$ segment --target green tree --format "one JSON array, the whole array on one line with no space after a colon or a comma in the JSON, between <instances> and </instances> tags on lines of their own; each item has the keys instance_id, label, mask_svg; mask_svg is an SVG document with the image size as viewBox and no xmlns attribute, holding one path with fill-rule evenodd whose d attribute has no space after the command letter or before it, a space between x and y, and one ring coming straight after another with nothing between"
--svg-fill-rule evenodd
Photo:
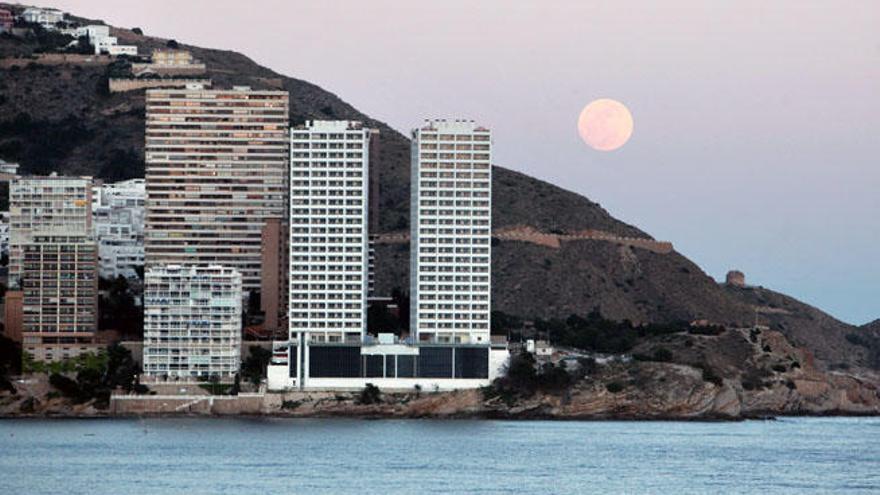
<instances>
[{"instance_id":1,"label":"green tree","mask_svg":"<svg viewBox=\"0 0 880 495\"><path fill-rule=\"evenodd\" d=\"M266 377L267 367L270 363L272 354L271 351L257 346L251 346L249 356L242 362L241 373L245 379L255 386L259 385L262 379Z\"/></svg>"}]
</instances>

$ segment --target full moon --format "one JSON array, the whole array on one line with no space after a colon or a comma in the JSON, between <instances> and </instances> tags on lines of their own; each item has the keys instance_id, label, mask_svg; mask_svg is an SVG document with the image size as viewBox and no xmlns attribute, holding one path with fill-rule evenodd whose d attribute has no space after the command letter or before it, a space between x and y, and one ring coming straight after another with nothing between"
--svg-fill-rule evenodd
<instances>
[{"instance_id":1,"label":"full moon","mask_svg":"<svg viewBox=\"0 0 880 495\"><path fill-rule=\"evenodd\" d=\"M612 151L618 149L626 143L632 134L633 130L633 117L625 105L613 99L598 99L586 105L580 114L578 121L578 130L581 138L592 148L602 151Z\"/></svg>"}]
</instances>

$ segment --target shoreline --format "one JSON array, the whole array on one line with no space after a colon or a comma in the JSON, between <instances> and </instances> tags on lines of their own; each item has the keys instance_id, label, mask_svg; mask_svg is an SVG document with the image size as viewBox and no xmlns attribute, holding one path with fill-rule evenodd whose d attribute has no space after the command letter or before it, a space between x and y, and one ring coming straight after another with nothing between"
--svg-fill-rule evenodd
<instances>
[{"instance_id":1,"label":"shoreline","mask_svg":"<svg viewBox=\"0 0 880 495\"><path fill-rule=\"evenodd\" d=\"M484 413L437 415L401 415L397 414L324 412L312 414L287 414L274 412L230 414L208 414L188 412L178 413L163 412L136 414L115 414L109 413L87 414L8 414L0 415L0 421L13 420L65 420L162 419L185 418L224 419L347 419L369 421L396 420L490 421L526 421L593 422L692 422L719 423L753 421L773 421L790 418L867 418L880 417L880 414L840 411L833 411L826 413L785 413L751 414L734 417L716 415L698 416L648 415L600 415L569 416L546 414L524 415L502 415L489 411Z\"/></svg>"}]
</instances>

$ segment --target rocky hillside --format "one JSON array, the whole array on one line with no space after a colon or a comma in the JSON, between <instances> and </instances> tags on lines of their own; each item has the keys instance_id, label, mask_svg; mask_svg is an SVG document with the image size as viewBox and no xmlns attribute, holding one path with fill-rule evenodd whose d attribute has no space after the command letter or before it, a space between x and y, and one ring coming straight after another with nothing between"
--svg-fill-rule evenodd
<instances>
[{"instance_id":1,"label":"rocky hillside","mask_svg":"<svg viewBox=\"0 0 880 495\"><path fill-rule=\"evenodd\" d=\"M675 251L664 254L605 240L564 241L557 248L525 241L495 240L493 255L493 309L525 318L565 317L573 313L585 314L597 308L605 318L643 322L704 319L731 326L750 325L755 321L755 307L781 310L760 313L762 321L812 351L822 364L832 367L874 366L873 351L847 335L862 331L792 299L763 289L734 289L721 286L688 259ZM0 131L0 158L21 163L25 173L89 174L112 180L143 176L144 91L109 94L106 89L108 67L103 64L72 63L49 66L29 57L38 47L38 41L0 37ZM207 64L208 74L218 88L238 84L262 88L281 88L290 92L292 122L310 119L357 119L381 129L381 222L383 232L404 232L408 225L409 141L404 135L363 114L332 93L307 82L276 73L235 52L181 45ZM601 206L577 194L496 165L494 169L493 227L527 226L544 233L576 233L590 229L621 237L650 237L642 231L610 216ZM379 245L378 288L382 291L408 287L408 249L406 244ZM167 40L140 35L126 29L112 29L121 43L137 45L142 53L167 45Z\"/></svg>"}]
</instances>

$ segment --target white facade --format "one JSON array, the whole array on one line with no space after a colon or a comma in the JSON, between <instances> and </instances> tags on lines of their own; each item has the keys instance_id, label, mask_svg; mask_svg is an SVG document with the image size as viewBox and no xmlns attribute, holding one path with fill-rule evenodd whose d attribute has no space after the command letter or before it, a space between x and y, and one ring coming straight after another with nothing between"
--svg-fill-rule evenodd
<instances>
[{"instance_id":1,"label":"white facade","mask_svg":"<svg viewBox=\"0 0 880 495\"><path fill-rule=\"evenodd\" d=\"M10 219L8 210L0 213L0 255L4 254L7 255L9 254L9 223Z\"/></svg>"},{"instance_id":2,"label":"white facade","mask_svg":"<svg viewBox=\"0 0 880 495\"><path fill-rule=\"evenodd\" d=\"M82 236L93 236L90 205L91 205L92 179L88 177L68 177L54 175L50 176L32 176L13 179L10 184L9 257L9 275L11 283L16 284L21 275L22 267L23 246L36 234Z\"/></svg>"},{"instance_id":3,"label":"white facade","mask_svg":"<svg viewBox=\"0 0 880 495\"><path fill-rule=\"evenodd\" d=\"M14 176L18 174L19 164L17 163L6 162L6 161L0 158L0 174L10 176Z\"/></svg>"},{"instance_id":4,"label":"white facade","mask_svg":"<svg viewBox=\"0 0 880 495\"><path fill-rule=\"evenodd\" d=\"M138 278L137 269L144 267L144 253L145 179L131 179L125 181L95 186L93 192L92 212L95 231L99 244L99 270L101 278L114 278L121 276L128 278Z\"/></svg>"},{"instance_id":5,"label":"white facade","mask_svg":"<svg viewBox=\"0 0 880 495\"><path fill-rule=\"evenodd\" d=\"M368 197L368 182L370 131L357 122L341 121L315 121L291 130L289 298L289 325L291 338L297 338L306 332L313 341L325 342L362 341L366 326L366 301L368 285Z\"/></svg>"},{"instance_id":6,"label":"white facade","mask_svg":"<svg viewBox=\"0 0 880 495\"><path fill-rule=\"evenodd\" d=\"M112 36L99 36L101 37L90 38L90 42L94 48L95 54L108 53L110 48L117 44L117 38Z\"/></svg>"},{"instance_id":7,"label":"white facade","mask_svg":"<svg viewBox=\"0 0 880 495\"><path fill-rule=\"evenodd\" d=\"M253 90L245 86L213 91L194 83L184 89L151 89L146 92L146 211L145 250L147 267L175 264L204 266L217 265L232 267L241 272L245 290L259 290L262 261L261 247L262 231L266 219L286 216L288 171L290 166L288 120L288 92Z\"/></svg>"},{"instance_id":8,"label":"white facade","mask_svg":"<svg viewBox=\"0 0 880 495\"><path fill-rule=\"evenodd\" d=\"M144 303L144 372L147 376L204 379L213 376L229 378L239 372L240 364L242 293L241 275L233 269L218 266L200 267L184 267L172 265L146 271Z\"/></svg>"},{"instance_id":9,"label":"white facade","mask_svg":"<svg viewBox=\"0 0 880 495\"><path fill-rule=\"evenodd\" d=\"M118 56L121 55L136 56L138 52L137 46L131 45L121 45L115 44L108 47L106 51L110 55Z\"/></svg>"},{"instance_id":10,"label":"white facade","mask_svg":"<svg viewBox=\"0 0 880 495\"><path fill-rule=\"evenodd\" d=\"M54 29L58 23L63 21L65 16L64 12L56 9L31 7L24 10L21 16L26 22L39 24L45 29Z\"/></svg>"},{"instance_id":11,"label":"white facade","mask_svg":"<svg viewBox=\"0 0 880 495\"><path fill-rule=\"evenodd\" d=\"M488 350L489 370L487 378L444 378L364 377L336 378L310 378L300 387L295 377L290 376L288 363L277 364L275 360L268 366L267 387L270 391L280 391L300 388L307 390L362 390L368 383L385 390L411 391L417 386L426 392L472 389L487 386L504 373L509 361L510 354L506 347L494 348ZM411 354L418 355L417 347L394 344L380 345L363 348L363 355L388 354L392 355Z\"/></svg>"},{"instance_id":12,"label":"white facade","mask_svg":"<svg viewBox=\"0 0 880 495\"><path fill-rule=\"evenodd\" d=\"M410 328L420 342L488 344L490 339L491 273L491 131L468 121L432 120L412 132L410 283L411 297Z\"/></svg>"},{"instance_id":13,"label":"white facade","mask_svg":"<svg viewBox=\"0 0 880 495\"><path fill-rule=\"evenodd\" d=\"M133 45L119 45L117 37L110 35L110 27L105 25L89 25L72 30L66 30L68 34L78 37L87 36L91 45L93 46L95 54L124 55L136 56L138 52L137 46Z\"/></svg>"}]
</instances>

